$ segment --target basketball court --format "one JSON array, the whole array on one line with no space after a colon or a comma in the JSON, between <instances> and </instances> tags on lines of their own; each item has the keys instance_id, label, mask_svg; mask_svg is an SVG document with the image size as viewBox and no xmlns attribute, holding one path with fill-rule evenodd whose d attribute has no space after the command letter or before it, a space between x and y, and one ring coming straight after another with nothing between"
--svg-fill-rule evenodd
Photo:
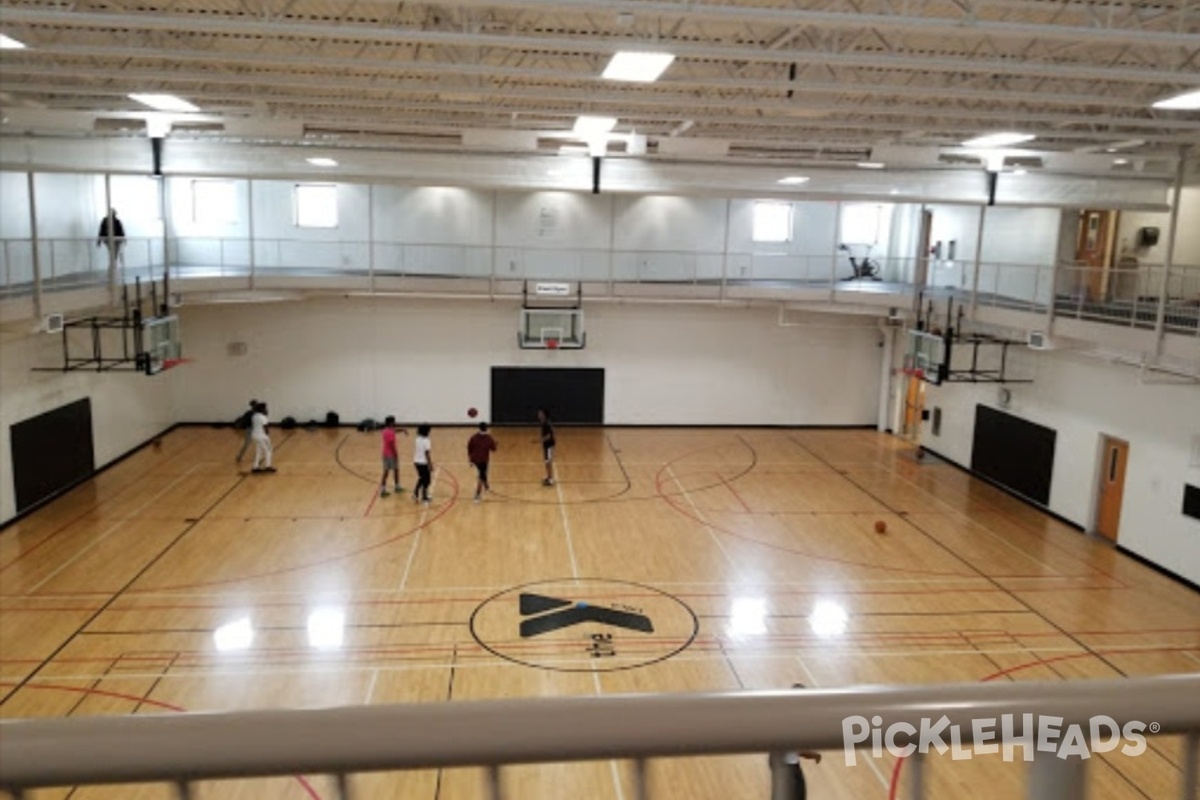
<instances>
[{"instance_id":1,"label":"basketball court","mask_svg":"<svg viewBox=\"0 0 1200 800\"><path fill-rule=\"evenodd\" d=\"M209 427L180 427L9 528L0 539L2 706L4 718L316 707L521 697L926 683L1084 679L1194 672L1200 667L1200 597L1194 592L937 459L917 460L903 439L864 430L559 428L556 487L544 487L536 428L500 427L490 496L474 505L466 426L432 431L436 471L431 505L378 494L378 434L346 429L274 430L276 475L255 475L233 464L242 433ZM767 797L770 787L765 756L652 762L652 796L671 798ZM1096 755L1088 797L1108 799L1173 797L1181 763L1177 739L1154 737L1143 756ZM603 762L505 769L509 797L618 800L634 796L627 764ZM928 797L1021 797L1027 770L992 756L954 762L947 756L928 759ZM834 751L806 768L811 798L903 797L896 760L863 758L851 769ZM434 799L484 797L478 769L354 776L355 796ZM329 777L201 784L199 798L334 798ZM34 792L35 798L168 798L165 785ZM410 490L415 476L402 457L402 480Z\"/></svg>"}]
</instances>

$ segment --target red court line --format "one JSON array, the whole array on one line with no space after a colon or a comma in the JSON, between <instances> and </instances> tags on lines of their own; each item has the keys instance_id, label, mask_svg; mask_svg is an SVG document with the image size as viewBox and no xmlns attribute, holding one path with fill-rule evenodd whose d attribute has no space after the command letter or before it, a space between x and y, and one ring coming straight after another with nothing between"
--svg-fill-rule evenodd
<instances>
[{"instance_id":1,"label":"red court line","mask_svg":"<svg viewBox=\"0 0 1200 800\"><path fill-rule=\"evenodd\" d=\"M817 560L891 572L910 574L918 574L972 578L981 576L964 573L894 567L879 565L827 556L821 556L797 549L762 541L730 530L701 518L675 503L671 496L662 491L663 472L671 467L674 462L666 462L655 475L656 495L678 513L710 529L740 540L771 549ZM676 460L688 457L685 455ZM962 558L953 553L956 558Z\"/></svg>"},{"instance_id":2,"label":"red court line","mask_svg":"<svg viewBox=\"0 0 1200 800\"><path fill-rule=\"evenodd\" d=\"M0 684L4 688L15 688L37 690L59 691L112 698L148 705L180 713L188 713L186 708L172 704L143 697L93 688L46 684L40 684L28 683L21 685L5 682ZM314 800L323 800L304 776L296 775L294 777L308 796Z\"/></svg>"},{"instance_id":3,"label":"red court line","mask_svg":"<svg viewBox=\"0 0 1200 800\"><path fill-rule=\"evenodd\" d=\"M988 682L1024 670L1075 659L1124 654L1146 654L1166 652L1189 652L1197 649L1193 647L1173 647L1170 648L1132 649L1117 649L1068 654L1039 659L997 671L981 678L979 682ZM898 758L893 769L888 794L888 800L896 800L900 775L906 758Z\"/></svg>"},{"instance_id":4,"label":"red court line","mask_svg":"<svg viewBox=\"0 0 1200 800\"><path fill-rule=\"evenodd\" d=\"M738 492L734 486L722 475L719 473L714 473L718 479L733 495L742 506L747 513L754 513L753 511Z\"/></svg>"},{"instance_id":5,"label":"red court line","mask_svg":"<svg viewBox=\"0 0 1200 800\"><path fill-rule=\"evenodd\" d=\"M452 471L446 470L453 485L453 493L449 500L432 517L401 533L377 543L341 554L308 563L291 566L254 574L210 581L154 587L150 589L125 591L124 596L230 584L296 572L350 558L379 548L413 535L424 528L431 525L443 516L456 504L459 494L459 484Z\"/></svg>"}]
</instances>

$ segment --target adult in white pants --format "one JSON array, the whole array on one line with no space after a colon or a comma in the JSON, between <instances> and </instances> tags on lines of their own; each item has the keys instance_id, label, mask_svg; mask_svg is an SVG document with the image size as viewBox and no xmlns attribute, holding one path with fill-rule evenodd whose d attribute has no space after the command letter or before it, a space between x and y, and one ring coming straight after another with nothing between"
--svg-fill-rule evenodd
<instances>
[{"instance_id":1,"label":"adult in white pants","mask_svg":"<svg viewBox=\"0 0 1200 800\"><path fill-rule=\"evenodd\" d=\"M251 437L255 445L255 455L252 472L276 472L272 464L272 446L267 430L268 425L267 414L267 407L265 403L259 403L256 407L251 420Z\"/></svg>"}]
</instances>

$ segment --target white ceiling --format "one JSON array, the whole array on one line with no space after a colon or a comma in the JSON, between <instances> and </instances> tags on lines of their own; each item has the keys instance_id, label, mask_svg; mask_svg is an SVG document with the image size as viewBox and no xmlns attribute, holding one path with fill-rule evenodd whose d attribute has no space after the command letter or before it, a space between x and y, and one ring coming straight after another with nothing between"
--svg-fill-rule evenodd
<instances>
[{"instance_id":1,"label":"white ceiling","mask_svg":"<svg viewBox=\"0 0 1200 800\"><path fill-rule=\"evenodd\" d=\"M1171 177L1182 146L1200 144L1200 112L1158 111L1149 105L1162 97L1200 87L1200 0L1154 2L1003 0L463 0L445 3L303 0L1 0L0 31L29 46L0 52L1 147L20 136L137 137L146 114L128 92L172 92L200 106L201 114L174 123L170 139L315 146L323 150L444 153L487 152L544 156L576 143L569 130L580 112L619 118L610 154L624 157L631 133L647 136L644 159L796 168L845 166L876 159L894 168L980 168L957 145L974 134L1014 129L1038 135L1027 153L1031 168L1067 173ZM656 84L616 83L599 78L610 55L623 48L674 52L678 59Z\"/></svg>"}]
</instances>

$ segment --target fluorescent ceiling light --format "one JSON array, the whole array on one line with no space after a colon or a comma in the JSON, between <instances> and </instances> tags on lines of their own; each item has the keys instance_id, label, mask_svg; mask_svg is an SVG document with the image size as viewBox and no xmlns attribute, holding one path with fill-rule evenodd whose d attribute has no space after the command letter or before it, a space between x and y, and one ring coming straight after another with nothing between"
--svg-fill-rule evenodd
<instances>
[{"instance_id":1,"label":"fluorescent ceiling light","mask_svg":"<svg viewBox=\"0 0 1200 800\"><path fill-rule=\"evenodd\" d=\"M1129 165L1129 160L1124 158L1118 158L1113 161L1113 165Z\"/></svg>"},{"instance_id":2,"label":"fluorescent ceiling light","mask_svg":"<svg viewBox=\"0 0 1200 800\"><path fill-rule=\"evenodd\" d=\"M6 35L0 34L0 49L22 49L27 48L25 44Z\"/></svg>"},{"instance_id":3,"label":"fluorescent ceiling light","mask_svg":"<svg viewBox=\"0 0 1200 800\"><path fill-rule=\"evenodd\" d=\"M880 162L861 162L857 164L857 168L866 169L881 169L885 168L885 164Z\"/></svg>"},{"instance_id":4,"label":"fluorescent ceiling light","mask_svg":"<svg viewBox=\"0 0 1200 800\"><path fill-rule=\"evenodd\" d=\"M1177 110L1200 110L1200 90L1193 90L1154 102L1151 107L1158 109Z\"/></svg>"},{"instance_id":5,"label":"fluorescent ceiling light","mask_svg":"<svg viewBox=\"0 0 1200 800\"><path fill-rule=\"evenodd\" d=\"M602 78L612 80L645 83L653 82L658 79L674 60L675 55L667 53L621 51L614 54L602 74Z\"/></svg>"},{"instance_id":6,"label":"fluorescent ceiling light","mask_svg":"<svg viewBox=\"0 0 1200 800\"><path fill-rule=\"evenodd\" d=\"M777 182L784 185L797 185L805 183L811 180L806 176L789 176L779 179Z\"/></svg>"},{"instance_id":7,"label":"fluorescent ceiling light","mask_svg":"<svg viewBox=\"0 0 1200 800\"><path fill-rule=\"evenodd\" d=\"M1027 170L1023 169L1016 169L1011 173L1014 175L1025 175L1027 174Z\"/></svg>"},{"instance_id":8,"label":"fluorescent ceiling light","mask_svg":"<svg viewBox=\"0 0 1200 800\"><path fill-rule=\"evenodd\" d=\"M187 101L173 95L161 94L135 94L127 95L134 100L159 111L178 112L198 112L199 108Z\"/></svg>"},{"instance_id":9,"label":"fluorescent ceiling light","mask_svg":"<svg viewBox=\"0 0 1200 800\"><path fill-rule=\"evenodd\" d=\"M586 137L598 134L604 134L614 129L618 119L610 117L590 116L584 115L577 118L573 128L573 132L578 135Z\"/></svg>"},{"instance_id":10,"label":"fluorescent ceiling light","mask_svg":"<svg viewBox=\"0 0 1200 800\"><path fill-rule=\"evenodd\" d=\"M961 146L972 148L993 148L1010 146L1030 141L1036 138L1036 135L1013 132L1001 132L980 136L963 142Z\"/></svg>"},{"instance_id":11,"label":"fluorescent ceiling light","mask_svg":"<svg viewBox=\"0 0 1200 800\"><path fill-rule=\"evenodd\" d=\"M338 162L332 158L322 157L315 157L306 159L309 164L320 167L334 167L338 166Z\"/></svg>"}]
</instances>

